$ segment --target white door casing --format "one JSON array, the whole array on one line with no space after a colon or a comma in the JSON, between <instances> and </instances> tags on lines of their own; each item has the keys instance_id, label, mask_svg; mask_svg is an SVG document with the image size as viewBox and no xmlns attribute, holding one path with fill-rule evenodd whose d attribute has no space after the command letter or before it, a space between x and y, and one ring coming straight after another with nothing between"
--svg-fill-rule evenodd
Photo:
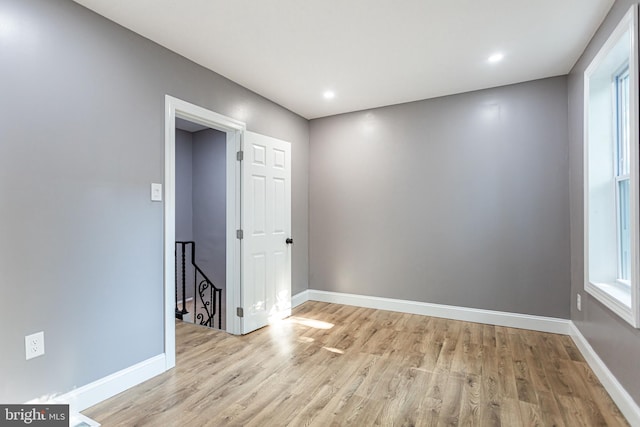
<instances>
[{"instance_id":1,"label":"white door casing","mask_svg":"<svg viewBox=\"0 0 640 427\"><path fill-rule=\"evenodd\" d=\"M226 303L227 311L226 320L227 332L234 334L241 334L241 323L231 308L240 305L240 277L241 273L240 262L241 244L236 238L236 231L240 226L240 168L236 158L236 153L241 147L242 137L246 127L244 123L182 100L165 95L165 132L164 211L164 350L167 370L175 366L175 296L174 292L175 264L174 254L175 248L175 118L179 117L226 133L227 147L227 199L226 204L227 230L226 242L227 272Z\"/></svg>"},{"instance_id":2,"label":"white door casing","mask_svg":"<svg viewBox=\"0 0 640 427\"><path fill-rule=\"evenodd\" d=\"M242 164L242 196L241 221L243 229L242 249L241 300L243 310L242 333L245 334L267 325L270 321L284 318L291 314L291 245L286 242L291 237L291 143L251 132L245 131L244 144L244 158Z\"/></svg>"}]
</instances>

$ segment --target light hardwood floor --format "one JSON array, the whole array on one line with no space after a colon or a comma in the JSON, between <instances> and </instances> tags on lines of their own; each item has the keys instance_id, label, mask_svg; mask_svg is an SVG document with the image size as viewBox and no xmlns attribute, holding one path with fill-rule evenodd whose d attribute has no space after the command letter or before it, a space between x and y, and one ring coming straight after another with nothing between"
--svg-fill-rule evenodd
<instances>
[{"instance_id":1,"label":"light hardwood floor","mask_svg":"<svg viewBox=\"0 0 640 427\"><path fill-rule=\"evenodd\" d=\"M507 426L619 426L628 425L569 337L560 335L317 302L307 302L294 310L292 317L243 337L232 336L223 332L177 322L177 368L84 411L86 415L108 426L213 426L236 425L259 426Z\"/></svg>"}]
</instances>

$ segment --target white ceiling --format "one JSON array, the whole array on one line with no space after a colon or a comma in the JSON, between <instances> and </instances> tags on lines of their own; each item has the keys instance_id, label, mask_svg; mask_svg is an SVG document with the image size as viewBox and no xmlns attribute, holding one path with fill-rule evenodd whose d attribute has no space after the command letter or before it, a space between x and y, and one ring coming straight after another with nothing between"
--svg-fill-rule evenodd
<instances>
[{"instance_id":1,"label":"white ceiling","mask_svg":"<svg viewBox=\"0 0 640 427\"><path fill-rule=\"evenodd\" d=\"M568 73L615 0L241 0L74 0L102 15L222 75L309 119L318 117L481 89ZM490 64L486 59L495 52L503 52L504 58L500 63ZM335 91L335 99L325 100L322 94L327 90Z\"/></svg>"}]
</instances>

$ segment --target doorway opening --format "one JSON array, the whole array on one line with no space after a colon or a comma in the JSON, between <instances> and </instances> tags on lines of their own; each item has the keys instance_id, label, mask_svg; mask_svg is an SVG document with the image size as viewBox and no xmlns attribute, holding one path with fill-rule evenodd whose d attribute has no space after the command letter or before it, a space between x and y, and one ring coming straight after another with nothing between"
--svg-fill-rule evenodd
<instances>
[{"instance_id":1,"label":"doorway opening","mask_svg":"<svg viewBox=\"0 0 640 427\"><path fill-rule=\"evenodd\" d=\"M226 329L226 135L227 133L176 117L175 146L175 195L176 277L175 286L176 302L175 309L177 318L184 321L222 330Z\"/></svg>"},{"instance_id":2,"label":"doorway opening","mask_svg":"<svg viewBox=\"0 0 640 427\"><path fill-rule=\"evenodd\" d=\"M165 100L165 180L164 229L164 292L165 296L164 327L166 370L175 366L175 319L177 303L176 296L182 297L182 285L176 293L176 242L195 242L195 260L201 273L218 288L224 283L221 305L225 307L224 316L219 322L228 333L240 334L240 322L232 307L240 307L240 244L235 231L240 228L240 167L235 154L240 150L246 124L167 95ZM220 168L214 172L207 169L206 158L218 165L224 162L223 186L213 184L218 194L211 199L212 184L210 180L212 173L220 180ZM188 292L185 284L184 296L198 302L198 286ZM189 212L189 194L183 191L191 176L191 212ZM193 190L198 196L200 192L206 193L205 200L193 201ZM191 148L192 171L185 170ZM198 160L193 154L194 150L207 154ZM217 216L218 220L209 221L212 215ZM191 260L191 253L187 252L185 258ZM189 213L191 222L191 234L189 234ZM196 181L201 183L194 186L193 182L196 175ZM180 240L190 236L194 240ZM221 264L225 273L219 272ZM193 251L187 244L186 251ZM216 278L209 277L207 270ZM219 218L224 218L223 227Z\"/></svg>"}]
</instances>

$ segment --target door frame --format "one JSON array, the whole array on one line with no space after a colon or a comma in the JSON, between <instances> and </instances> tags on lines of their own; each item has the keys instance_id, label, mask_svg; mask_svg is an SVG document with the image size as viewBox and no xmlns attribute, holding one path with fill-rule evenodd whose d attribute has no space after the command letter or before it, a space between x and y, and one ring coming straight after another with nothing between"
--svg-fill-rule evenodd
<instances>
[{"instance_id":1,"label":"door frame","mask_svg":"<svg viewBox=\"0 0 640 427\"><path fill-rule=\"evenodd\" d=\"M241 255L241 242L236 235L236 230L241 228L240 206L241 194L241 166L235 154L241 150L246 124L242 122L165 94L165 126L164 201L164 350L167 370L175 367L175 189L175 121L177 117L221 131L226 133L226 173L227 177L226 196L226 216L227 220L226 245L226 332L239 335L241 331L240 318L235 315L235 307L240 307L241 273L240 267Z\"/></svg>"}]
</instances>

